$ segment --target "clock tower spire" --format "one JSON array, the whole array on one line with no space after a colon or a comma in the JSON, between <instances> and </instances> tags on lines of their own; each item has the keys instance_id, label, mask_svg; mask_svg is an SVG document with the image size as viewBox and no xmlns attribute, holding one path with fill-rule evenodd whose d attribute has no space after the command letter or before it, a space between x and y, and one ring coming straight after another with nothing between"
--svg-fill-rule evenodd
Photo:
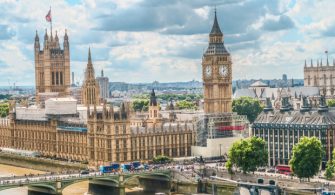
<instances>
[{"instance_id":1,"label":"clock tower spire","mask_svg":"<svg viewBox=\"0 0 335 195\"><path fill-rule=\"evenodd\" d=\"M216 9L215 11L214 18L214 22L211 31L209 35L209 44L207 49L203 55L202 62L204 93L204 109L205 113L223 113L232 111L232 63L231 58L229 52L225 49L223 36L224 37L219 25L217 18Z\"/></svg>"}]
</instances>

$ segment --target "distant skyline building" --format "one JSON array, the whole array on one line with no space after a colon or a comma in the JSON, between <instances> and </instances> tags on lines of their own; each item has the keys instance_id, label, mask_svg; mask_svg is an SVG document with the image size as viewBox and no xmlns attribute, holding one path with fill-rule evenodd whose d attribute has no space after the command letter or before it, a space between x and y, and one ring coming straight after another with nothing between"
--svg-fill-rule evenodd
<instances>
[{"instance_id":1,"label":"distant skyline building","mask_svg":"<svg viewBox=\"0 0 335 195\"><path fill-rule=\"evenodd\" d=\"M104 72L105 71L101 70L101 76L96 78L99 84L100 90L100 97L104 99L109 98L109 78L104 76Z\"/></svg>"},{"instance_id":2,"label":"distant skyline building","mask_svg":"<svg viewBox=\"0 0 335 195\"><path fill-rule=\"evenodd\" d=\"M74 72L72 72L72 78L71 87L75 87L77 85L75 83Z\"/></svg>"},{"instance_id":3,"label":"distant skyline building","mask_svg":"<svg viewBox=\"0 0 335 195\"><path fill-rule=\"evenodd\" d=\"M57 32L54 38L52 34L52 31L49 37L46 29L45 33L43 49L40 49L40 44L39 37L37 31L36 32L34 47L35 63L35 75L36 97L38 103L42 94L49 96L51 92L61 97L64 96L68 96L70 93L69 86L70 88L70 56L69 41L68 36L66 30L65 32L63 44L63 49L61 49Z\"/></svg>"}]
</instances>

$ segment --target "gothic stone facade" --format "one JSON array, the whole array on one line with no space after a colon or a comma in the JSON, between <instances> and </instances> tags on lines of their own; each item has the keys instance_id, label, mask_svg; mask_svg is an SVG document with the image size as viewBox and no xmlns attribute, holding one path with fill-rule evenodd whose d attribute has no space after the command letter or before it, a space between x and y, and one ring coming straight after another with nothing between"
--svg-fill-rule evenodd
<instances>
[{"instance_id":1,"label":"gothic stone facade","mask_svg":"<svg viewBox=\"0 0 335 195\"><path fill-rule=\"evenodd\" d=\"M48 116L48 119L44 121L24 120L18 120L15 116L15 109L11 108L9 118L0 121L0 147L4 147L41 152L45 156L82 161L88 161L90 165L96 166L113 162L128 162L136 160L151 160L154 156L162 154L172 157L182 157L191 155L191 145L195 143L194 127L191 122L163 122L159 124L155 124L151 127L131 127L130 113L128 107L123 104L118 112L114 111L113 107L109 107L104 104L102 110L98 111L94 105L94 109L87 108L87 124L82 124L66 122L62 119L76 116Z\"/></svg>"},{"instance_id":2,"label":"gothic stone facade","mask_svg":"<svg viewBox=\"0 0 335 195\"><path fill-rule=\"evenodd\" d=\"M35 77L36 93L37 101L39 101L40 93L57 92L59 96L66 96L70 93L69 89L70 85L70 53L68 36L66 32L64 36L63 49L61 49L57 33L54 38L51 31L50 38L45 31L43 51L40 48L40 43L38 34L36 32L34 48L35 60Z\"/></svg>"},{"instance_id":3,"label":"gothic stone facade","mask_svg":"<svg viewBox=\"0 0 335 195\"><path fill-rule=\"evenodd\" d=\"M311 60L310 66L307 66L307 64L305 61L304 72L304 86L309 86L318 87L321 95L329 96L333 96L335 91L335 64L331 65L329 63L327 59L326 65L322 65L322 61L321 60L320 64L318 60L316 66L313 66L313 62Z\"/></svg>"}]
</instances>

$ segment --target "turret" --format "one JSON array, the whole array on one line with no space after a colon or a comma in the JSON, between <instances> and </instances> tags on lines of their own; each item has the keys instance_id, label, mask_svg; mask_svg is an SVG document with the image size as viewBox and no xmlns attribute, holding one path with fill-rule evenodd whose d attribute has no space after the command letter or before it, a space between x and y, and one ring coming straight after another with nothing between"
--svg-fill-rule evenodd
<instances>
[{"instance_id":1,"label":"turret","mask_svg":"<svg viewBox=\"0 0 335 195\"><path fill-rule=\"evenodd\" d=\"M59 40L58 35L56 30L55 40L56 48L59 48L60 47L59 42Z\"/></svg>"},{"instance_id":2,"label":"turret","mask_svg":"<svg viewBox=\"0 0 335 195\"><path fill-rule=\"evenodd\" d=\"M39 54L38 53L40 49L39 37L37 31L36 29L35 42L34 44L35 54Z\"/></svg>"},{"instance_id":3,"label":"turret","mask_svg":"<svg viewBox=\"0 0 335 195\"><path fill-rule=\"evenodd\" d=\"M313 67L313 60L311 58L311 67Z\"/></svg>"},{"instance_id":4,"label":"turret","mask_svg":"<svg viewBox=\"0 0 335 195\"><path fill-rule=\"evenodd\" d=\"M305 68L307 67L307 63L305 59L305 66L304 64Z\"/></svg>"},{"instance_id":5,"label":"turret","mask_svg":"<svg viewBox=\"0 0 335 195\"><path fill-rule=\"evenodd\" d=\"M44 48L48 48L48 38L47 29L45 29L44 42Z\"/></svg>"},{"instance_id":6,"label":"turret","mask_svg":"<svg viewBox=\"0 0 335 195\"><path fill-rule=\"evenodd\" d=\"M155 119L156 121L156 119L160 118L159 111L159 107L156 95L155 96L155 92L153 88L152 91L150 95L149 108L149 118L151 119Z\"/></svg>"},{"instance_id":7,"label":"turret","mask_svg":"<svg viewBox=\"0 0 335 195\"><path fill-rule=\"evenodd\" d=\"M127 119L127 112L125 106L124 102L123 104L122 102L120 110L121 118L123 120Z\"/></svg>"},{"instance_id":8,"label":"turret","mask_svg":"<svg viewBox=\"0 0 335 195\"><path fill-rule=\"evenodd\" d=\"M170 122L174 122L175 121L177 117L176 118L176 113L174 111L174 107L172 98L171 100L170 98L169 112L170 110L169 114L169 118Z\"/></svg>"},{"instance_id":9,"label":"turret","mask_svg":"<svg viewBox=\"0 0 335 195\"><path fill-rule=\"evenodd\" d=\"M328 112L328 108L325 97L324 95L321 95L319 101L318 113L319 112Z\"/></svg>"},{"instance_id":10,"label":"turret","mask_svg":"<svg viewBox=\"0 0 335 195\"><path fill-rule=\"evenodd\" d=\"M65 30L64 40L63 44L64 50L64 52L69 52L69 42L67 32L67 30Z\"/></svg>"},{"instance_id":11,"label":"turret","mask_svg":"<svg viewBox=\"0 0 335 195\"><path fill-rule=\"evenodd\" d=\"M305 112L310 111L311 107L311 106L308 101L306 96L303 96L302 99L302 105L300 109L301 112Z\"/></svg>"},{"instance_id":12,"label":"turret","mask_svg":"<svg viewBox=\"0 0 335 195\"><path fill-rule=\"evenodd\" d=\"M157 98L156 98L154 89L153 88L150 96L150 99L149 106L157 106Z\"/></svg>"}]
</instances>

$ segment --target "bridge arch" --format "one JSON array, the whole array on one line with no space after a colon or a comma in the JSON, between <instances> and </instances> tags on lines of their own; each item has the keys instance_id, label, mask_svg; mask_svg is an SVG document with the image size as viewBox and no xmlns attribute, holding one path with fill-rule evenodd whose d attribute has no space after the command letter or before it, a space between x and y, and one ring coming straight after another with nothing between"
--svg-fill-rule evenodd
<instances>
[{"instance_id":1,"label":"bridge arch","mask_svg":"<svg viewBox=\"0 0 335 195\"><path fill-rule=\"evenodd\" d=\"M64 193L68 191L70 187L74 187L74 185L78 184L79 185L81 183L87 182L87 191L89 187L89 182L88 184L89 179L85 179L87 180L79 180L72 183L70 183L66 185L63 186L62 192Z\"/></svg>"},{"instance_id":2,"label":"bridge arch","mask_svg":"<svg viewBox=\"0 0 335 195\"><path fill-rule=\"evenodd\" d=\"M30 184L32 185L28 185L28 191L32 191L39 192L52 195L56 195L60 193L57 190L55 186L47 184Z\"/></svg>"},{"instance_id":3,"label":"bridge arch","mask_svg":"<svg viewBox=\"0 0 335 195\"><path fill-rule=\"evenodd\" d=\"M82 182L88 181L90 178L83 178L76 180L72 180L68 181L64 180L60 183L62 183L61 189L62 191L66 188L72 185Z\"/></svg>"}]
</instances>

